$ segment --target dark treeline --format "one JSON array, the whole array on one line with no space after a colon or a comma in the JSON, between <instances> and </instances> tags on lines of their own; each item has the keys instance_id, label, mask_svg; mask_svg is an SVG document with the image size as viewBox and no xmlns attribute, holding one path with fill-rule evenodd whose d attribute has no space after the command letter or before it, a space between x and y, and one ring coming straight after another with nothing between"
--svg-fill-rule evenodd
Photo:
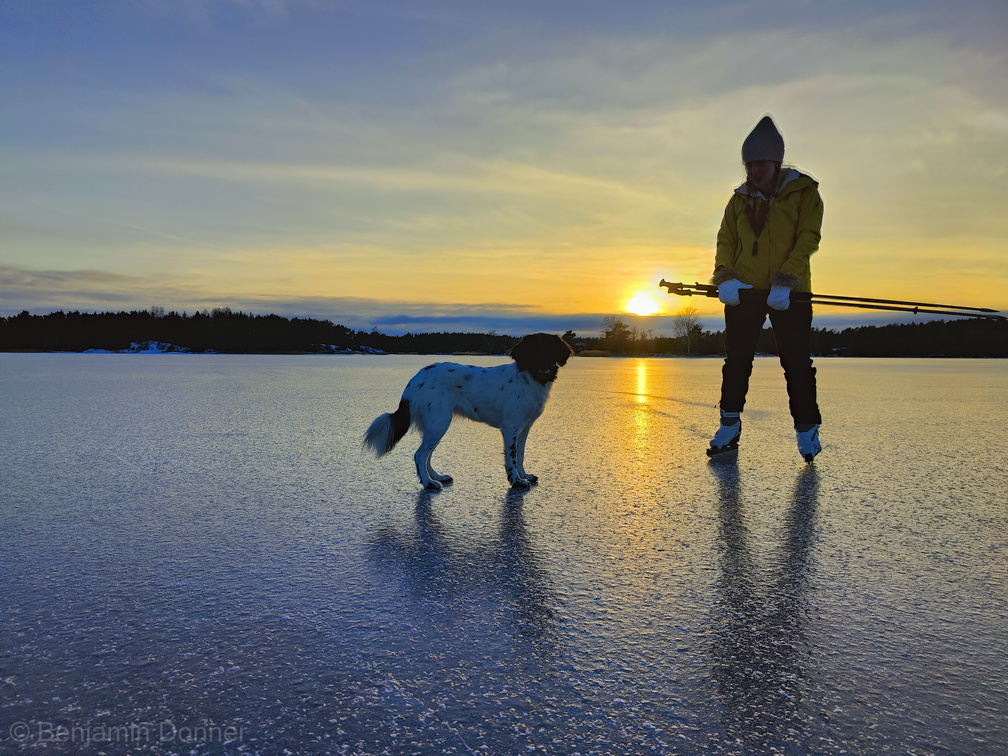
<instances>
[{"instance_id":1,"label":"dark treeline","mask_svg":"<svg viewBox=\"0 0 1008 756\"><path fill-rule=\"evenodd\" d=\"M1008 320L969 318L945 321L847 328L840 331L813 328L811 348L815 356L902 357L1008 357ZM690 319L685 330L690 335L676 337L654 336L648 331L640 331L615 318L608 318L602 337L595 339L578 339L584 349L624 355L689 354L696 356L720 356L724 354L724 335L722 331L712 332L703 330L695 318ZM757 344L758 353L777 355L776 343L771 328L764 328Z\"/></svg>"},{"instance_id":2,"label":"dark treeline","mask_svg":"<svg viewBox=\"0 0 1008 756\"><path fill-rule=\"evenodd\" d=\"M955 357L1008 357L1008 320L967 318L958 320L850 328L837 332L816 329L813 338L813 347L816 354L873 357L921 357L932 356Z\"/></svg>"},{"instance_id":3,"label":"dark treeline","mask_svg":"<svg viewBox=\"0 0 1008 756\"><path fill-rule=\"evenodd\" d=\"M463 333L426 333L389 336L376 331L357 331L330 321L305 318L287 318L276 315L253 315L222 308L191 314L154 310L108 313L57 312L44 315L32 315L25 311L16 316L0 318L0 351L61 351L78 352L89 350L128 351L136 345L157 342L195 352L246 353L321 353L376 350L401 353L477 352L495 354L504 352L518 339L507 335Z\"/></svg>"},{"instance_id":4,"label":"dark treeline","mask_svg":"<svg viewBox=\"0 0 1008 756\"><path fill-rule=\"evenodd\" d=\"M159 342L195 352L245 353L327 353L352 351L433 354L469 353L502 354L517 341L518 336L492 333L419 333L394 336L375 331L359 331L325 320L247 314L223 308L189 314L153 310L111 313L58 312L42 315L21 314L0 319L0 351L58 351L79 352L87 350L127 351L147 342ZM917 357L1008 357L1008 320L965 319L961 320L850 328L839 331L814 329L812 346L815 355ZM578 351L586 354L723 356L723 333L706 331L694 322L679 337L655 336L649 331L641 331L612 316L604 322L602 336L580 336L569 330L564 336ZM764 329L758 348L761 353L776 354L772 331Z\"/></svg>"},{"instance_id":5,"label":"dark treeline","mask_svg":"<svg viewBox=\"0 0 1008 756\"><path fill-rule=\"evenodd\" d=\"M117 351L130 349L132 344L153 341L170 344L197 352L258 353L294 351L318 351L318 345L329 344L353 347L355 334L351 329L325 321L298 318L290 319L274 315L259 316L233 312L226 308L190 315L174 312L166 313L156 308L150 311L103 313L57 312L45 315L31 315L27 312L0 320L0 349L7 351L82 351L90 349Z\"/></svg>"}]
</instances>

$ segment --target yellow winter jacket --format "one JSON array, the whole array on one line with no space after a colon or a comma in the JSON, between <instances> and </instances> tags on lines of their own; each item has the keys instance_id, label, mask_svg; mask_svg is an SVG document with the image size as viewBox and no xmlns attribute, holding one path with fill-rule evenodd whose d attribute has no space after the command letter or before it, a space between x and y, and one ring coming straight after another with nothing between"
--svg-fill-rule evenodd
<instances>
[{"instance_id":1,"label":"yellow winter jacket","mask_svg":"<svg viewBox=\"0 0 1008 756\"><path fill-rule=\"evenodd\" d=\"M784 170L779 191L770 200L764 225L758 239L753 231L746 213L746 184L738 187L727 205L717 239L714 275L711 282L716 285L734 278L758 288L765 289L772 285L787 285L795 291L811 292L810 256L819 248L824 207L818 189L818 181L791 168Z\"/></svg>"}]
</instances>

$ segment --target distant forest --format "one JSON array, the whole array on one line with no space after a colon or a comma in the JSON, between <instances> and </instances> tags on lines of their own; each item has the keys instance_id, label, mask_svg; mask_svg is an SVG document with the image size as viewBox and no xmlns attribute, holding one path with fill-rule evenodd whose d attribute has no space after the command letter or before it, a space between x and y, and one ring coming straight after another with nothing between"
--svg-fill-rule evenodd
<instances>
[{"instance_id":1,"label":"distant forest","mask_svg":"<svg viewBox=\"0 0 1008 756\"><path fill-rule=\"evenodd\" d=\"M152 310L111 313L58 312L33 316L26 311L15 316L0 318L0 352L81 352L92 350L127 352L153 348L168 351L235 353L305 353L328 354L350 353L445 354L504 354L517 340L519 336L494 333L410 333L396 336L373 331L359 331L325 320L249 314L222 308L190 314ZM818 356L921 357L1008 357L1008 320L972 319L850 328L839 331L814 329L812 351ZM563 337L581 354L634 356L659 355L723 356L723 332L705 331L695 321L677 337L659 336L634 328L615 317L607 317L600 336L581 336L569 330ZM761 353L777 354L772 332L765 328L758 348Z\"/></svg>"}]
</instances>

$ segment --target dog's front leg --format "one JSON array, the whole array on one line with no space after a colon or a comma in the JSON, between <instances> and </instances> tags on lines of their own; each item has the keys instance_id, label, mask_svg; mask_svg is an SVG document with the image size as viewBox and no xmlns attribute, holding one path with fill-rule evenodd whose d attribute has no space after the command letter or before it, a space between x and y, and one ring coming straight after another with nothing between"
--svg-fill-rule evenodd
<instances>
[{"instance_id":1,"label":"dog's front leg","mask_svg":"<svg viewBox=\"0 0 1008 756\"><path fill-rule=\"evenodd\" d=\"M525 448L527 439L531 426L527 426L519 430L517 439L518 445L517 462L517 466L520 477L525 479L532 484L537 483L538 479L535 475L526 472L524 465Z\"/></svg>"},{"instance_id":2,"label":"dog's front leg","mask_svg":"<svg viewBox=\"0 0 1008 756\"><path fill-rule=\"evenodd\" d=\"M502 429L504 444L505 467L509 482L515 488L528 488L532 486L533 482L524 477L522 466L522 457L525 445L520 441L521 433L519 428L505 425Z\"/></svg>"}]
</instances>

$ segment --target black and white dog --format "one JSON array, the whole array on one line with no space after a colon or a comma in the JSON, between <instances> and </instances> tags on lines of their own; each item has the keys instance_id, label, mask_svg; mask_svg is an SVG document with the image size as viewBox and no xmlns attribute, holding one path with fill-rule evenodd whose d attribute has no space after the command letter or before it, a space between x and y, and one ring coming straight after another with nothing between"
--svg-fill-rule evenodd
<instances>
[{"instance_id":1,"label":"black and white dog","mask_svg":"<svg viewBox=\"0 0 1008 756\"><path fill-rule=\"evenodd\" d=\"M512 486L527 488L538 482L536 476L527 473L523 466L526 441L530 428L543 411L552 384L559 370L574 352L562 338L550 334L539 333L526 336L509 351L513 363L488 368L450 363L436 363L423 368L407 383L397 411L380 415L368 428L363 443L380 457L391 450L413 425L422 432L422 442L413 457L421 484L428 489L439 489L453 480L451 476L437 473L430 464L433 451L448 429L454 414L500 429L503 436L506 473Z\"/></svg>"}]
</instances>

